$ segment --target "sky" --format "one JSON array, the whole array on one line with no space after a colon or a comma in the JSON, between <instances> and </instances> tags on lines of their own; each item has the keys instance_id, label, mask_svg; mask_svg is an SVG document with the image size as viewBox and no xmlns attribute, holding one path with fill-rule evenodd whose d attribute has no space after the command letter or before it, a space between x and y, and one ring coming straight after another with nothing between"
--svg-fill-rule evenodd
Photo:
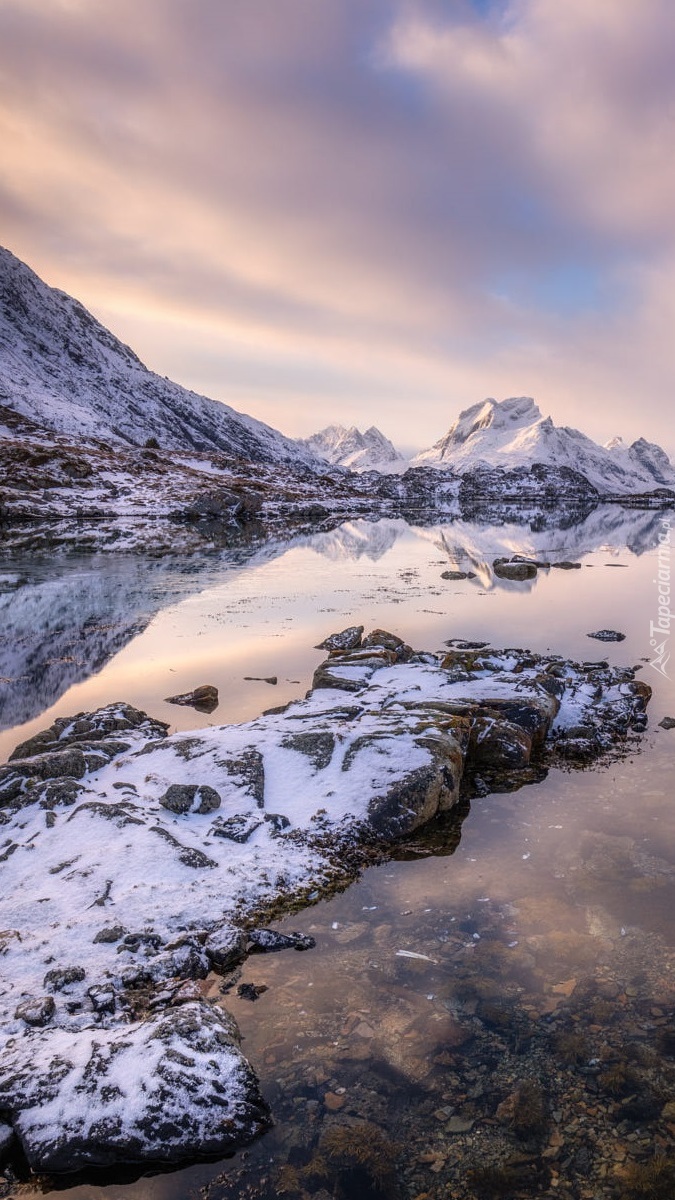
<instances>
[{"instance_id":1,"label":"sky","mask_svg":"<svg viewBox=\"0 0 675 1200\"><path fill-rule=\"evenodd\" d=\"M332 423L376 425L406 450L428 446L445 432L460 410L488 396L532 395L556 423L576 426L596 439L649 437L675 454L675 6L672 0L141 0L0 0L0 240L49 283L76 296L157 371L298 437Z\"/></svg>"}]
</instances>

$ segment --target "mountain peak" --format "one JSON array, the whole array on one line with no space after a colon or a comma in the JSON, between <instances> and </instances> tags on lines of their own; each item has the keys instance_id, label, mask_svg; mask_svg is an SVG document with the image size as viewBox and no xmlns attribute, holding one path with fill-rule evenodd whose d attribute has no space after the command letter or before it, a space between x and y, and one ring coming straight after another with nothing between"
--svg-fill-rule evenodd
<instances>
[{"instance_id":1,"label":"mountain peak","mask_svg":"<svg viewBox=\"0 0 675 1200\"><path fill-rule=\"evenodd\" d=\"M405 470L408 463L379 429L373 425L362 433L355 425L348 428L338 425L331 425L306 439L301 443L320 458L333 464L358 472L374 470L384 473L398 473Z\"/></svg>"},{"instance_id":2,"label":"mountain peak","mask_svg":"<svg viewBox=\"0 0 675 1200\"><path fill-rule=\"evenodd\" d=\"M442 439L414 459L412 465L446 468L460 474L485 466L508 469L539 464L552 469L569 468L581 473L603 494L649 491L661 486L675 487L675 471L663 449L641 438L628 448L617 438L603 448L575 428L557 427L550 416L544 417L531 397L514 397L499 402L490 398L463 411Z\"/></svg>"}]
</instances>

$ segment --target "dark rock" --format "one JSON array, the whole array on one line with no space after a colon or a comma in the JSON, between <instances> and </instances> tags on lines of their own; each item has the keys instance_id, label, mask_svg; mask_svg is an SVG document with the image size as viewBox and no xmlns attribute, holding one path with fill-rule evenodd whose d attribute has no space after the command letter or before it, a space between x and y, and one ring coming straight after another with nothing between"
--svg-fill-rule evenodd
<instances>
[{"instance_id":1,"label":"dark rock","mask_svg":"<svg viewBox=\"0 0 675 1200\"><path fill-rule=\"evenodd\" d=\"M375 629L362 640L362 648L381 647L392 651L397 652L404 648L405 644L401 638L385 630L379 629Z\"/></svg>"},{"instance_id":2,"label":"dark rock","mask_svg":"<svg viewBox=\"0 0 675 1200\"><path fill-rule=\"evenodd\" d=\"M217 818L209 830L209 835L230 840L243 845L258 827L263 824L263 817L257 817L250 813L235 814L227 818Z\"/></svg>"},{"instance_id":3,"label":"dark rock","mask_svg":"<svg viewBox=\"0 0 675 1200\"><path fill-rule=\"evenodd\" d=\"M200 685L192 691L187 693L165 698L166 702L183 706L192 706L200 711L210 713L219 705L218 690L214 685Z\"/></svg>"},{"instance_id":4,"label":"dark rock","mask_svg":"<svg viewBox=\"0 0 675 1200\"><path fill-rule=\"evenodd\" d=\"M42 997L28 997L19 1004L15 1013L15 1017L22 1020L30 1026L43 1027L49 1023L55 1013L55 1003L52 995Z\"/></svg>"},{"instance_id":5,"label":"dark rock","mask_svg":"<svg viewBox=\"0 0 675 1200\"><path fill-rule=\"evenodd\" d=\"M493 562L493 570L496 577L519 582L528 580L537 576L537 568L533 563L525 562L502 561L498 559Z\"/></svg>"},{"instance_id":6,"label":"dark rock","mask_svg":"<svg viewBox=\"0 0 675 1200\"><path fill-rule=\"evenodd\" d=\"M282 814L272 813L265 813L263 820L271 826L273 834L278 834L289 828L291 824L289 818Z\"/></svg>"},{"instance_id":7,"label":"dark rock","mask_svg":"<svg viewBox=\"0 0 675 1200\"><path fill-rule=\"evenodd\" d=\"M54 781L50 781L39 790L39 802L41 807L45 809L51 809L62 806L72 806L76 801L79 795L85 790L83 785L79 783L74 779L68 777Z\"/></svg>"},{"instance_id":8,"label":"dark rock","mask_svg":"<svg viewBox=\"0 0 675 1200\"><path fill-rule=\"evenodd\" d=\"M390 839L400 837L425 824L438 814L452 809L459 802L459 791L469 736L467 718L449 718L429 713L427 728L421 728L415 740L432 754L430 764L412 771L401 781L390 786L383 794L372 799L368 809L368 825L376 835Z\"/></svg>"},{"instance_id":9,"label":"dark rock","mask_svg":"<svg viewBox=\"0 0 675 1200\"><path fill-rule=\"evenodd\" d=\"M587 636L591 638L605 642L620 642L625 640L626 635L617 631L606 629L588 633Z\"/></svg>"},{"instance_id":10,"label":"dark rock","mask_svg":"<svg viewBox=\"0 0 675 1200\"><path fill-rule=\"evenodd\" d=\"M114 1014L116 1007L116 998L114 989L112 984L93 985L87 992L95 1012L102 1015L110 1015Z\"/></svg>"},{"instance_id":11,"label":"dark rock","mask_svg":"<svg viewBox=\"0 0 675 1200\"><path fill-rule=\"evenodd\" d=\"M317 771L325 768L331 761L335 747L335 737L331 732L303 733L289 734L282 740L281 746L303 754L310 759L311 763Z\"/></svg>"},{"instance_id":12,"label":"dark rock","mask_svg":"<svg viewBox=\"0 0 675 1200\"><path fill-rule=\"evenodd\" d=\"M211 869L216 868L218 864L196 848L183 846L169 831L159 826L151 826L149 831L156 834L175 848L177 852L177 859L184 865L194 869Z\"/></svg>"},{"instance_id":13,"label":"dark rock","mask_svg":"<svg viewBox=\"0 0 675 1200\"><path fill-rule=\"evenodd\" d=\"M166 809L178 815L183 815L188 813L205 814L215 811L220 807L221 797L216 790L207 785L195 785L175 784L169 786L166 792L159 800L160 805Z\"/></svg>"},{"instance_id":14,"label":"dark rock","mask_svg":"<svg viewBox=\"0 0 675 1200\"><path fill-rule=\"evenodd\" d=\"M597 756L600 743L597 733L592 726L578 725L569 728L560 735L556 742L556 752L565 758L582 762L591 760Z\"/></svg>"},{"instance_id":15,"label":"dark rock","mask_svg":"<svg viewBox=\"0 0 675 1200\"><path fill-rule=\"evenodd\" d=\"M262 677L257 677L245 676L242 678L246 681L253 681L264 682L270 685L278 685L278 676Z\"/></svg>"},{"instance_id":16,"label":"dark rock","mask_svg":"<svg viewBox=\"0 0 675 1200\"><path fill-rule=\"evenodd\" d=\"M350 691L361 691L370 672L394 664L397 660L397 652L386 648L372 647L361 651L346 653L334 652L328 660L317 667L313 675L312 689L329 688ZM338 673L340 667L359 668L361 673L357 675L352 672L346 675Z\"/></svg>"},{"instance_id":17,"label":"dark rock","mask_svg":"<svg viewBox=\"0 0 675 1200\"><path fill-rule=\"evenodd\" d=\"M675 718L666 716L659 722L659 726L665 730L669 730L675 727Z\"/></svg>"},{"instance_id":18,"label":"dark rock","mask_svg":"<svg viewBox=\"0 0 675 1200\"><path fill-rule=\"evenodd\" d=\"M517 554L513 554L510 561L525 563L533 565L538 569L546 569L550 568L551 564L549 561L539 560L533 559L527 556Z\"/></svg>"},{"instance_id":19,"label":"dark rock","mask_svg":"<svg viewBox=\"0 0 675 1200\"><path fill-rule=\"evenodd\" d=\"M276 952L287 949L294 949L302 951L313 948L316 944L314 937L294 932L290 934L284 934L269 929L261 928L249 931L247 935L249 952L266 953Z\"/></svg>"},{"instance_id":20,"label":"dark rock","mask_svg":"<svg viewBox=\"0 0 675 1200\"><path fill-rule=\"evenodd\" d=\"M364 628L363 626L351 626L340 632L329 636L315 648L329 651L334 650L349 650L357 648L361 646L361 638Z\"/></svg>"},{"instance_id":21,"label":"dark rock","mask_svg":"<svg viewBox=\"0 0 675 1200\"><path fill-rule=\"evenodd\" d=\"M204 979L208 973L210 964L208 955L198 942L194 940L186 940L183 944L171 949L167 949L151 957L145 966L145 970L148 977L157 983L171 979Z\"/></svg>"},{"instance_id":22,"label":"dark rock","mask_svg":"<svg viewBox=\"0 0 675 1200\"><path fill-rule=\"evenodd\" d=\"M243 983L238 986L237 991L237 995L241 998L251 1001L257 1000L259 996L268 990L268 985L258 985L251 983Z\"/></svg>"},{"instance_id":23,"label":"dark rock","mask_svg":"<svg viewBox=\"0 0 675 1200\"><path fill-rule=\"evenodd\" d=\"M504 719L502 715L496 712L492 715L485 714L477 715L472 722L468 757L472 764L480 768L517 769L527 766L530 761L532 749L532 735L524 728Z\"/></svg>"},{"instance_id":24,"label":"dark rock","mask_svg":"<svg viewBox=\"0 0 675 1200\"><path fill-rule=\"evenodd\" d=\"M458 570L447 570L441 573L441 578L450 581L460 581L465 580L468 578L476 578L475 573Z\"/></svg>"},{"instance_id":25,"label":"dark rock","mask_svg":"<svg viewBox=\"0 0 675 1200\"><path fill-rule=\"evenodd\" d=\"M46 973L43 982L45 989L51 992L61 991L73 984L84 980L86 972L82 967L76 966L74 967L53 969Z\"/></svg>"},{"instance_id":26,"label":"dark rock","mask_svg":"<svg viewBox=\"0 0 675 1200\"><path fill-rule=\"evenodd\" d=\"M95 936L93 940L94 943L114 943L120 940L127 933L123 926L116 925L102 928Z\"/></svg>"},{"instance_id":27,"label":"dark rock","mask_svg":"<svg viewBox=\"0 0 675 1200\"><path fill-rule=\"evenodd\" d=\"M240 492L223 488L217 488L212 491L199 495L183 511L182 515L189 520L213 522L249 521L256 518L262 506L263 499L260 494L249 491Z\"/></svg>"},{"instance_id":28,"label":"dark rock","mask_svg":"<svg viewBox=\"0 0 675 1200\"><path fill-rule=\"evenodd\" d=\"M216 765L226 771L230 776L240 778L244 786L254 798L258 807L262 808L264 804L265 785L264 762L261 753L254 747L246 747L237 758L223 759L216 759Z\"/></svg>"},{"instance_id":29,"label":"dark rock","mask_svg":"<svg viewBox=\"0 0 675 1200\"><path fill-rule=\"evenodd\" d=\"M85 801L72 812L66 820L70 822L83 813L88 813L108 821L120 828L128 826L140 826L145 823L138 817L133 816L133 811L138 811L137 806L125 802L113 803L107 803L103 801Z\"/></svg>"},{"instance_id":30,"label":"dark rock","mask_svg":"<svg viewBox=\"0 0 675 1200\"><path fill-rule=\"evenodd\" d=\"M205 942L204 949L213 968L219 971L226 971L244 958L246 951L246 938L243 932L230 926L224 926L211 932Z\"/></svg>"},{"instance_id":31,"label":"dark rock","mask_svg":"<svg viewBox=\"0 0 675 1200\"><path fill-rule=\"evenodd\" d=\"M452 649L459 650L473 651L483 649L489 646L488 642L470 640L458 638L454 638L446 640L445 645Z\"/></svg>"},{"instance_id":32,"label":"dark rock","mask_svg":"<svg viewBox=\"0 0 675 1200\"><path fill-rule=\"evenodd\" d=\"M560 708L560 704L555 693L547 694L540 697L529 696L522 699L503 699L499 697L481 699L480 711L488 710L511 723L520 726L528 735L534 748L543 745L548 731Z\"/></svg>"},{"instance_id":33,"label":"dark rock","mask_svg":"<svg viewBox=\"0 0 675 1200\"><path fill-rule=\"evenodd\" d=\"M11 768L4 768L22 776L44 780L49 780L61 777L81 778L87 771L87 763L82 749L75 745L59 751L43 753L27 759L11 759Z\"/></svg>"},{"instance_id":34,"label":"dark rock","mask_svg":"<svg viewBox=\"0 0 675 1200\"><path fill-rule=\"evenodd\" d=\"M563 560L559 562L553 562L549 565L554 568L566 570L581 569L581 563Z\"/></svg>"}]
</instances>

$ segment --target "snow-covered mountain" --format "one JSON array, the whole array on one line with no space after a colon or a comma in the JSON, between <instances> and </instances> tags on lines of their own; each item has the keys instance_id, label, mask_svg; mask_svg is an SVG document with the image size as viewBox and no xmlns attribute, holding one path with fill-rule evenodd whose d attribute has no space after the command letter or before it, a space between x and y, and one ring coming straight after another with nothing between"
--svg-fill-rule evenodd
<instances>
[{"instance_id":1,"label":"snow-covered mountain","mask_svg":"<svg viewBox=\"0 0 675 1200\"><path fill-rule=\"evenodd\" d=\"M131 350L102 325L76 300L59 290L48 287L36 274L7 250L0 247L0 402L54 431L74 437L105 440L106 444L141 445L153 437L163 449L221 450L257 462L285 462L317 468L317 462L305 448L270 427L219 402L198 395L148 370Z\"/></svg>"},{"instance_id":2,"label":"snow-covered mountain","mask_svg":"<svg viewBox=\"0 0 675 1200\"><path fill-rule=\"evenodd\" d=\"M640 438L628 446L621 437L615 437L604 446L612 455L629 472L633 471L646 472L662 485L668 487L672 486L675 470L665 451L658 444L647 442L644 438Z\"/></svg>"},{"instance_id":3,"label":"snow-covered mountain","mask_svg":"<svg viewBox=\"0 0 675 1200\"><path fill-rule=\"evenodd\" d=\"M339 425L332 425L300 442L318 457L334 465L338 465L356 472L376 470L382 473L401 473L407 468L408 462L396 449L392 443L373 425L363 433L354 426L349 428Z\"/></svg>"},{"instance_id":4,"label":"snow-covered mountain","mask_svg":"<svg viewBox=\"0 0 675 1200\"><path fill-rule=\"evenodd\" d=\"M550 417L544 418L533 399L525 396L497 401L488 399L463 411L445 435L431 448L420 453L412 462L412 466L429 466L449 469L461 475L482 467L512 468L529 467L536 463L557 468L569 468L581 474L602 494L628 494L675 486L675 469L662 448L640 439L627 448L618 438L604 448L576 429L556 426Z\"/></svg>"}]
</instances>

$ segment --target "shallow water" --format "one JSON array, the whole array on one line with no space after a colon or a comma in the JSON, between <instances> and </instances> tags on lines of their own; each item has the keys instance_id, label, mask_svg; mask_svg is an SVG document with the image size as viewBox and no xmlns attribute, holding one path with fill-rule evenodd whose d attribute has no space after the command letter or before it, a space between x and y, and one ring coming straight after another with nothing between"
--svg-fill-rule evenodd
<instances>
[{"instance_id":1,"label":"shallow water","mask_svg":"<svg viewBox=\"0 0 675 1200\"><path fill-rule=\"evenodd\" d=\"M417 648L433 649L458 636L558 652L574 658L638 664L654 689L648 733L623 758L589 771L551 771L541 784L474 801L470 813L439 830L432 850L421 836L394 861L370 870L346 892L281 924L314 934L314 951L251 957L222 999L239 1020L245 1052L258 1072L277 1124L271 1132L235 1159L104 1187L103 1197L152 1198L305 1195L433 1197L495 1195L621 1196L629 1166L673 1153L675 1082L675 812L672 772L675 732L657 727L664 714L675 716L675 685L651 667L650 622L657 618L655 574L659 513L633 513L620 525L616 508L570 530L464 525L409 527L400 521L360 522L286 546L269 547L247 564L211 558L185 565L104 560L13 566L29 583L3 597L5 638L0 676L20 677L3 712L31 716L1 735L3 752L56 717L122 697L181 728L246 718L305 691L323 652L312 648L323 636L350 623L389 628ZM540 572L532 584L501 584L486 567L497 554L514 552L581 560L581 570ZM166 704L161 697L206 682L218 685L222 703L210 718ZM628 635L618 644L588 640L588 631L610 627ZM477 572L475 580L443 581L440 572L454 565ZM98 1184L68 1188L73 1200L102 1194ZM263 989L255 1002L236 994L243 983ZM480 1168L507 1167L507 1187ZM277 685L243 681L243 675L278 676ZM529 1110L516 1092L529 1080ZM205 985L218 997L223 981L214 978ZM35 1189L18 1183L11 1194Z\"/></svg>"}]
</instances>

